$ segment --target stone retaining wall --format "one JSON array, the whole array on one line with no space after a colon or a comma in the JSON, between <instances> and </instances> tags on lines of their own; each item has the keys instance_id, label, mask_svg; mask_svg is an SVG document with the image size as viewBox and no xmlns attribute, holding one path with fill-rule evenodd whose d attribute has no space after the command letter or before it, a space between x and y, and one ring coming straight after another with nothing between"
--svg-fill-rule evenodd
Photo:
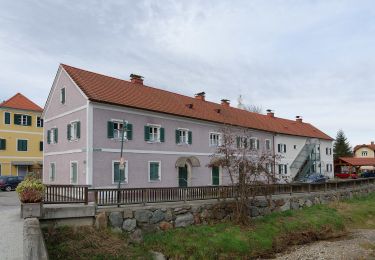
<instances>
[{"instance_id":1,"label":"stone retaining wall","mask_svg":"<svg viewBox=\"0 0 375 260\"><path fill-rule=\"evenodd\" d=\"M162 204L146 206L128 206L121 208L116 208L100 209L96 216L95 224L98 229L105 228L109 226L115 231L121 232L122 231L129 232L131 239L136 241L141 239L142 232L152 232L158 230L165 230L199 224L206 224L210 222L227 220L231 218L233 210L234 204L233 200L221 201L205 201L175 204L170 204L166 203ZM357 189L349 189L318 193L310 193L286 195L273 196L270 203L264 198L257 198L249 207L249 216L254 218L268 214L275 211L296 210L318 204L325 204L330 202L352 198L354 196L361 196L375 191L375 185L370 185L367 187L361 187Z\"/></svg>"}]
</instances>

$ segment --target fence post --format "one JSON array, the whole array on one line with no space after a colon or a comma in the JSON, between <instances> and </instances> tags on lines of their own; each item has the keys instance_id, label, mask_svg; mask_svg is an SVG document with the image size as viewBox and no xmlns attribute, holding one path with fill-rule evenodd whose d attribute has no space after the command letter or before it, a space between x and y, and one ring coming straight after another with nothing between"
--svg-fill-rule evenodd
<instances>
[{"instance_id":1,"label":"fence post","mask_svg":"<svg viewBox=\"0 0 375 260\"><path fill-rule=\"evenodd\" d=\"M96 206L98 205L98 192L96 189L94 192L94 198Z\"/></svg>"},{"instance_id":2,"label":"fence post","mask_svg":"<svg viewBox=\"0 0 375 260\"><path fill-rule=\"evenodd\" d=\"M311 184L309 182L308 187L308 193L312 192L311 191Z\"/></svg>"},{"instance_id":3,"label":"fence post","mask_svg":"<svg viewBox=\"0 0 375 260\"><path fill-rule=\"evenodd\" d=\"M293 185L290 185L290 194L292 197L293 191Z\"/></svg>"},{"instance_id":4,"label":"fence post","mask_svg":"<svg viewBox=\"0 0 375 260\"><path fill-rule=\"evenodd\" d=\"M84 188L84 197L85 205L89 204L88 203L88 188L86 185Z\"/></svg>"},{"instance_id":5,"label":"fence post","mask_svg":"<svg viewBox=\"0 0 375 260\"><path fill-rule=\"evenodd\" d=\"M327 183L325 181L325 192L327 192Z\"/></svg>"}]
</instances>

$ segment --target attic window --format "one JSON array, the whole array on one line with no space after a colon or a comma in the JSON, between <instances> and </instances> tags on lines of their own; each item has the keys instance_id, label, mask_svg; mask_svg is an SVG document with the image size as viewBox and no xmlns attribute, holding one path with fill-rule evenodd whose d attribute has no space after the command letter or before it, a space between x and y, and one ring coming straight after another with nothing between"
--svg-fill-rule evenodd
<instances>
[{"instance_id":1,"label":"attic window","mask_svg":"<svg viewBox=\"0 0 375 260\"><path fill-rule=\"evenodd\" d=\"M214 110L218 113L221 113L221 109L216 109Z\"/></svg>"},{"instance_id":2,"label":"attic window","mask_svg":"<svg viewBox=\"0 0 375 260\"><path fill-rule=\"evenodd\" d=\"M193 108L193 104L186 104L186 108L187 106L190 110L191 109Z\"/></svg>"},{"instance_id":3,"label":"attic window","mask_svg":"<svg viewBox=\"0 0 375 260\"><path fill-rule=\"evenodd\" d=\"M66 92L65 88L61 88L60 93L60 102L61 104L65 104L66 98Z\"/></svg>"}]
</instances>

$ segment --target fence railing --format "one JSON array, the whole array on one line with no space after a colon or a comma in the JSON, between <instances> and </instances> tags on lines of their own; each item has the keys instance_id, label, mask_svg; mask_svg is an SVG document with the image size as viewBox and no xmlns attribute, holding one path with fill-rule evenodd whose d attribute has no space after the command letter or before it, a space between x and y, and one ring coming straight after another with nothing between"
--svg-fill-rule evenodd
<instances>
[{"instance_id":1,"label":"fence railing","mask_svg":"<svg viewBox=\"0 0 375 260\"><path fill-rule=\"evenodd\" d=\"M129 188L115 189L117 188L90 189L90 192L94 192L95 202L97 206L121 205L138 204L185 201L202 200L232 198L236 197L238 186L201 186L199 187L186 187L150 188ZM302 193L332 191L340 189L353 188L371 184L375 184L375 178L369 178L365 179L347 180L322 183L313 183L309 184L305 183L293 184L280 184L260 185L248 186L246 191L249 196L258 196Z\"/></svg>"},{"instance_id":2,"label":"fence railing","mask_svg":"<svg viewBox=\"0 0 375 260\"><path fill-rule=\"evenodd\" d=\"M46 185L46 187L43 202L45 204L64 204L79 203L83 203L88 204L88 185Z\"/></svg>"}]
</instances>

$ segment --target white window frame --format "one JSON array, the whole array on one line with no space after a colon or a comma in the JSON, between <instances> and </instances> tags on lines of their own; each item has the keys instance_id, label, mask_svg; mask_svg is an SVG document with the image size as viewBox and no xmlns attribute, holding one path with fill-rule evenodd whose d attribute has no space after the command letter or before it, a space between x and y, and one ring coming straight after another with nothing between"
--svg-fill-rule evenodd
<instances>
[{"instance_id":1,"label":"white window frame","mask_svg":"<svg viewBox=\"0 0 375 260\"><path fill-rule=\"evenodd\" d=\"M368 156L368 152L366 151L362 151L361 154L361 156Z\"/></svg>"},{"instance_id":2,"label":"white window frame","mask_svg":"<svg viewBox=\"0 0 375 260\"><path fill-rule=\"evenodd\" d=\"M36 127L39 128L43 128L42 124L40 123L44 120L43 119L41 116L37 116L36 119Z\"/></svg>"},{"instance_id":3,"label":"white window frame","mask_svg":"<svg viewBox=\"0 0 375 260\"><path fill-rule=\"evenodd\" d=\"M280 175L284 175L288 174L288 169L286 168L288 168L287 164L279 164L278 167L278 172ZM280 166L282 166L281 169L281 173L280 170Z\"/></svg>"},{"instance_id":4,"label":"white window frame","mask_svg":"<svg viewBox=\"0 0 375 260\"><path fill-rule=\"evenodd\" d=\"M283 154L287 153L285 152L286 150L286 144L282 143L277 144L281 146L281 151L277 153Z\"/></svg>"},{"instance_id":5,"label":"white window frame","mask_svg":"<svg viewBox=\"0 0 375 260\"><path fill-rule=\"evenodd\" d=\"M75 120L70 122L70 140L68 141L74 141L78 140L77 134L78 132L78 127L77 127L79 120Z\"/></svg>"},{"instance_id":6,"label":"white window frame","mask_svg":"<svg viewBox=\"0 0 375 260\"><path fill-rule=\"evenodd\" d=\"M149 124L146 125L149 127L149 141L147 142L153 143L162 142L160 141L161 125ZM157 129L157 133L154 133L154 130Z\"/></svg>"},{"instance_id":7,"label":"white window frame","mask_svg":"<svg viewBox=\"0 0 375 260\"><path fill-rule=\"evenodd\" d=\"M271 140L269 139L265 139L265 150L270 151L272 148L271 144ZM267 143L269 143L269 147L267 147Z\"/></svg>"},{"instance_id":8,"label":"white window frame","mask_svg":"<svg viewBox=\"0 0 375 260\"><path fill-rule=\"evenodd\" d=\"M55 182L56 178L56 163L54 162L50 162L49 173L49 181L51 182ZM54 172L52 172L52 164L54 167Z\"/></svg>"},{"instance_id":9,"label":"white window frame","mask_svg":"<svg viewBox=\"0 0 375 260\"><path fill-rule=\"evenodd\" d=\"M183 128L179 128L177 129L179 132L179 143L177 144L188 144L189 142L189 129ZM181 133L184 133L185 135L184 137ZM184 139L185 137L185 141Z\"/></svg>"},{"instance_id":10,"label":"white window frame","mask_svg":"<svg viewBox=\"0 0 375 260\"><path fill-rule=\"evenodd\" d=\"M78 184L79 182L79 170L78 170L79 168L78 161L70 161L70 184ZM76 182L72 182L72 172L73 174L72 167L72 166L74 162L77 166L77 178Z\"/></svg>"},{"instance_id":11,"label":"white window frame","mask_svg":"<svg viewBox=\"0 0 375 260\"><path fill-rule=\"evenodd\" d=\"M17 138L16 141L16 151L19 152L28 152L29 150L29 139L19 138ZM18 148L18 141L20 140L26 140L27 142L27 150L25 151L19 151Z\"/></svg>"},{"instance_id":12,"label":"white window frame","mask_svg":"<svg viewBox=\"0 0 375 260\"><path fill-rule=\"evenodd\" d=\"M121 133L122 132L118 129L115 129L115 125L116 123L119 127L119 125L124 123L125 121L125 124L128 124L128 121L126 121L118 119L111 119L111 121L114 125L112 126L114 127L113 132L113 138L111 139L116 140L122 140ZM127 140L127 131L124 131L124 140ZM117 135L114 133L118 133Z\"/></svg>"},{"instance_id":13,"label":"white window frame","mask_svg":"<svg viewBox=\"0 0 375 260\"><path fill-rule=\"evenodd\" d=\"M221 142L222 136L221 138L221 133L215 132L210 132L209 135L209 146L212 147L216 147L221 146ZM219 137L217 138L212 139L211 137L215 135L215 136ZM217 142L213 142L213 140L217 140Z\"/></svg>"},{"instance_id":14,"label":"white window frame","mask_svg":"<svg viewBox=\"0 0 375 260\"><path fill-rule=\"evenodd\" d=\"M28 124L28 116L29 116L31 115L21 114L21 116L20 125L25 126L29 125Z\"/></svg>"},{"instance_id":15,"label":"white window frame","mask_svg":"<svg viewBox=\"0 0 375 260\"><path fill-rule=\"evenodd\" d=\"M64 87L60 89L60 104L65 105L66 103L67 95L67 91L65 85ZM64 94L64 101L63 103L62 97L62 93L63 89L65 93Z\"/></svg>"},{"instance_id":16,"label":"white window frame","mask_svg":"<svg viewBox=\"0 0 375 260\"><path fill-rule=\"evenodd\" d=\"M129 183L128 178L128 174L129 164L127 159L125 162L125 181L120 183L123 184L127 184ZM113 184L118 184L118 182L115 182L114 179L114 164L116 163L120 163L120 161L118 160L112 160L112 184L115 185Z\"/></svg>"},{"instance_id":17,"label":"white window frame","mask_svg":"<svg viewBox=\"0 0 375 260\"><path fill-rule=\"evenodd\" d=\"M161 161L148 161L148 182L152 183L155 182L160 182L161 180L161 176L162 172L161 170L162 164L161 166ZM158 180L151 180L150 177L150 164L153 163L159 163L159 167L158 178L159 176Z\"/></svg>"},{"instance_id":18,"label":"white window frame","mask_svg":"<svg viewBox=\"0 0 375 260\"><path fill-rule=\"evenodd\" d=\"M57 144L57 142L55 142L54 133L54 129L58 129L58 127L54 126L56 127L51 127L53 128L49 129L50 133L50 144Z\"/></svg>"},{"instance_id":19,"label":"white window frame","mask_svg":"<svg viewBox=\"0 0 375 260\"><path fill-rule=\"evenodd\" d=\"M5 111L4 112L3 117L3 121L4 125L11 125L12 123L12 119L11 112ZM5 121L6 118L5 115L7 112L9 114L9 118L10 120L9 124L6 124Z\"/></svg>"},{"instance_id":20,"label":"white window frame","mask_svg":"<svg viewBox=\"0 0 375 260\"><path fill-rule=\"evenodd\" d=\"M255 137L251 137L249 141L249 143L250 149L259 150L258 141L259 139ZM252 147L252 140L254 143L254 147Z\"/></svg>"},{"instance_id":21,"label":"white window frame","mask_svg":"<svg viewBox=\"0 0 375 260\"><path fill-rule=\"evenodd\" d=\"M272 173L273 172L273 168L272 165L273 167L272 163L267 162L265 166L266 171L268 171L268 173Z\"/></svg>"}]
</instances>

